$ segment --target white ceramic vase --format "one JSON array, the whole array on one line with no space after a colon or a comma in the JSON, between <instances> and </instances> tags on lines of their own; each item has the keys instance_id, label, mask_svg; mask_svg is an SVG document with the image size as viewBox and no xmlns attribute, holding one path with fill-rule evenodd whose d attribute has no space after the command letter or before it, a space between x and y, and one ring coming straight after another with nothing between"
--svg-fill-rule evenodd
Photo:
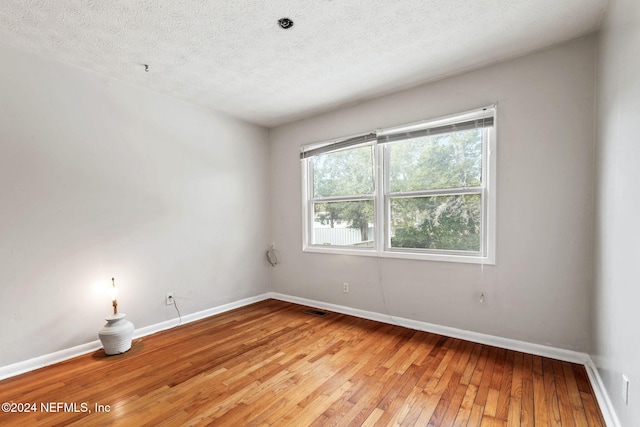
<instances>
[{"instance_id":1,"label":"white ceramic vase","mask_svg":"<svg viewBox=\"0 0 640 427\"><path fill-rule=\"evenodd\" d=\"M99 333L99 337L102 343L104 350L107 355L114 355L123 353L130 349L134 330L134 325L129 321L125 319L126 315L123 313L118 313L104 318L107 322Z\"/></svg>"}]
</instances>

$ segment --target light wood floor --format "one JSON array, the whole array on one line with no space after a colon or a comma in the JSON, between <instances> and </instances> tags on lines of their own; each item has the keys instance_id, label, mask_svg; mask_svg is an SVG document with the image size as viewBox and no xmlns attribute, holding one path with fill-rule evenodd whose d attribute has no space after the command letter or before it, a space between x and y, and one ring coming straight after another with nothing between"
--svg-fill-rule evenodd
<instances>
[{"instance_id":1,"label":"light wood floor","mask_svg":"<svg viewBox=\"0 0 640 427\"><path fill-rule=\"evenodd\" d=\"M105 357L103 350L0 382L0 402L36 404L36 413L0 413L0 425L54 426L63 425L91 426L95 425L156 426L204 425L227 426L267 425L314 426L406 425L411 426L529 426L604 426L603 420L582 366L334 313L319 317L303 313L306 307L274 300L268 300L134 341L133 348L123 355ZM96 412L96 404L101 406L110 412ZM55 409L60 412L44 412L42 406Z\"/></svg>"}]
</instances>

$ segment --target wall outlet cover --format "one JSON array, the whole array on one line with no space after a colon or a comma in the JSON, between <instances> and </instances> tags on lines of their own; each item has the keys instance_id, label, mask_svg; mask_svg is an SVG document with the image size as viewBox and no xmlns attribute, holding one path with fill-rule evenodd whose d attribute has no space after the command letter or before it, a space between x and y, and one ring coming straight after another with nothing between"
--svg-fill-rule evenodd
<instances>
[{"instance_id":1,"label":"wall outlet cover","mask_svg":"<svg viewBox=\"0 0 640 427\"><path fill-rule=\"evenodd\" d=\"M629 388L630 382L628 378L623 373L622 378L622 393L623 401L624 401L627 406L629 402Z\"/></svg>"}]
</instances>

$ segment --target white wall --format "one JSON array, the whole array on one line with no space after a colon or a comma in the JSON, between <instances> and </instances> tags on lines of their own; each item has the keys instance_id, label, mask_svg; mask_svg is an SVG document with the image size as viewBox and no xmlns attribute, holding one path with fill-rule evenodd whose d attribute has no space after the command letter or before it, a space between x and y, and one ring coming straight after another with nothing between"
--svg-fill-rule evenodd
<instances>
[{"instance_id":1,"label":"white wall","mask_svg":"<svg viewBox=\"0 0 640 427\"><path fill-rule=\"evenodd\" d=\"M640 3L636 0L616 0L610 2L600 35L598 69L598 134L597 141L598 177L596 282L593 303L594 340L592 358L597 365L617 414L623 426L640 426L640 309L640 233L638 226L640 211L640 198L638 188L638 179L640 171ZM630 378L630 402L627 407L622 400L622 374Z\"/></svg>"},{"instance_id":2,"label":"white wall","mask_svg":"<svg viewBox=\"0 0 640 427\"><path fill-rule=\"evenodd\" d=\"M595 40L584 38L570 43L305 120L271 129L271 232L283 262L271 271L272 291L382 313L483 333L578 351L588 351L590 343L589 308L592 274L594 150L594 88ZM409 260L383 259L302 252L301 197L299 146L332 138L464 111L496 102L498 106L498 149L497 266L489 266ZM487 294L486 304L478 303L481 290ZM350 283L350 293L342 293L342 282Z\"/></svg>"},{"instance_id":3,"label":"white wall","mask_svg":"<svg viewBox=\"0 0 640 427\"><path fill-rule=\"evenodd\" d=\"M264 251L268 247L267 186L268 130L211 111L58 62L5 47L0 49L0 366L6 365L95 340L111 308L109 299L94 283L108 284L113 275L120 288L120 308L138 328L177 317L174 307L164 305L164 293L173 291L183 315L267 292L269 284Z\"/></svg>"}]
</instances>

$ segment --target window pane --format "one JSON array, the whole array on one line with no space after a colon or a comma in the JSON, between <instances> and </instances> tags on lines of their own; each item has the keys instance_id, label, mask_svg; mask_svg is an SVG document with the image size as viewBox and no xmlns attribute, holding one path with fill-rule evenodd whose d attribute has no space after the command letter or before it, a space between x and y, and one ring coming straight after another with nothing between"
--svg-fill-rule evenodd
<instances>
[{"instance_id":1,"label":"window pane","mask_svg":"<svg viewBox=\"0 0 640 427\"><path fill-rule=\"evenodd\" d=\"M480 252L481 204L481 194L466 194L464 195L434 196L407 198L391 198L391 216L390 220L391 232L391 247L400 248L412 248L442 250L473 251Z\"/></svg>"},{"instance_id":2,"label":"window pane","mask_svg":"<svg viewBox=\"0 0 640 427\"><path fill-rule=\"evenodd\" d=\"M320 245L331 245L350 246L373 247L374 237L373 215L374 205L372 199L363 201L327 202L314 204L314 218L312 234L313 238L313 244Z\"/></svg>"},{"instance_id":3,"label":"window pane","mask_svg":"<svg viewBox=\"0 0 640 427\"><path fill-rule=\"evenodd\" d=\"M373 194L374 190L374 155L372 146L365 146L316 156L312 158L311 164L313 176L313 198L321 197L343 196Z\"/></svg>"},{"instance_id":4,"label":"window pane","mask_svg":"<svg viewBox=\"0 0 640 427\"><path fill-rule=\"evenodd\" d=\"M390 158L389 164L390 188L391 192L398 192L424 190L454 188L473 187L481 185L482 163L482 129L471 130L411 139L389 144L388 151Z\"/></svg>"}]
</instances>

